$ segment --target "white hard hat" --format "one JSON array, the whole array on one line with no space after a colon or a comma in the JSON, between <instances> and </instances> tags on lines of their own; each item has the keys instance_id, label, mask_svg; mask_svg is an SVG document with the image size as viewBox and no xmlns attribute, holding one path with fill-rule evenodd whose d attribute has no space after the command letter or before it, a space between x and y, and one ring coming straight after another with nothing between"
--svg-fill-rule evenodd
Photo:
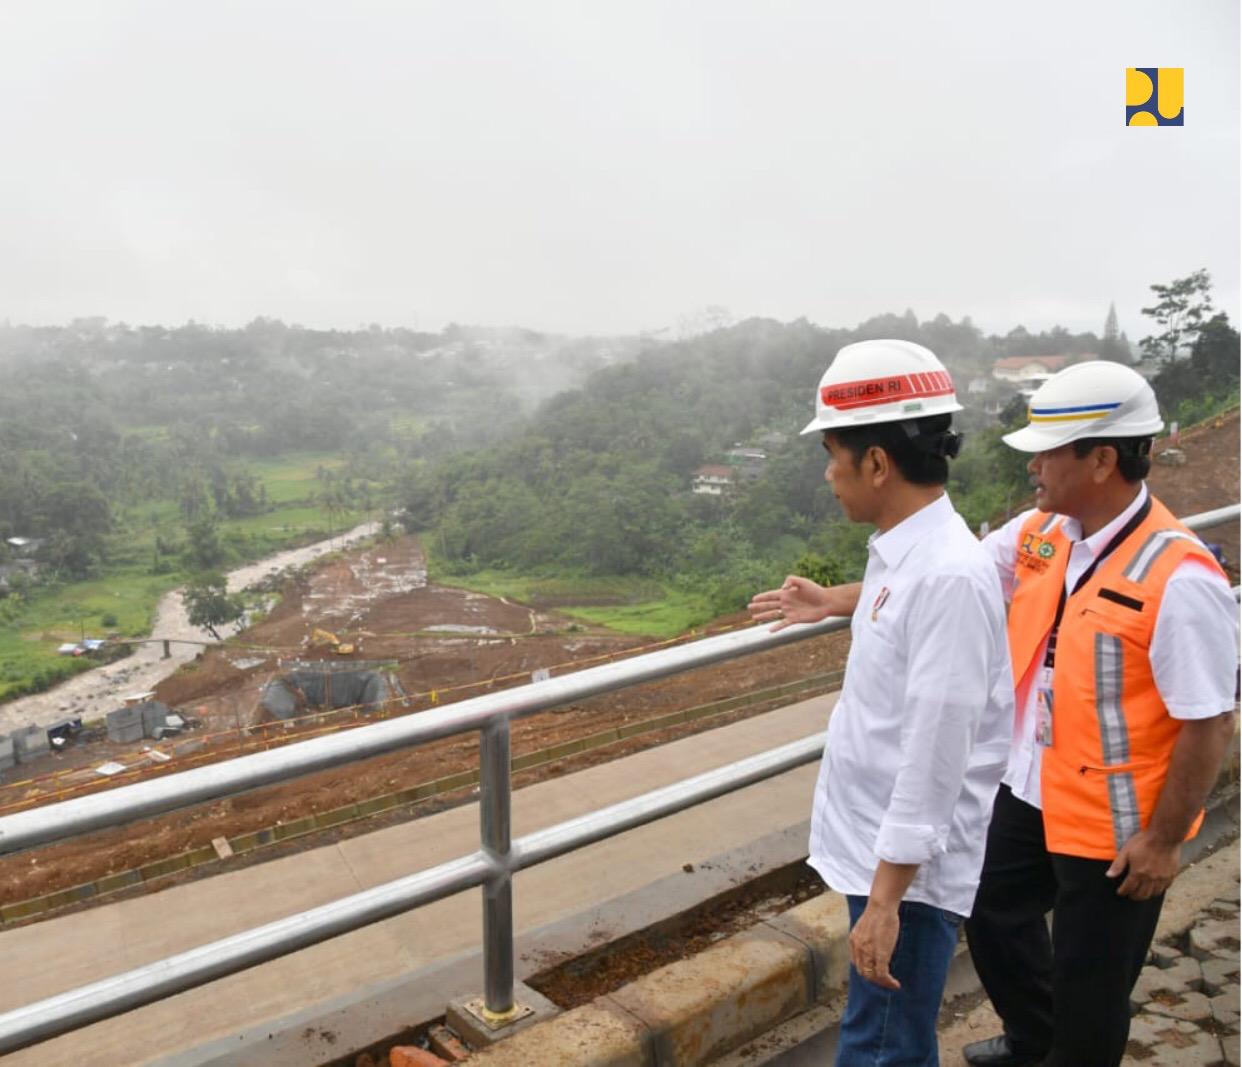
<instances>
[{"instance_id":1,"label":"white hard hat","mask_svg":"<svg viewBox=\"0 0 1242 1067\"><path fill-rule=\"evenodd\" d=\"M920 418L963 410L957 401L951 376L934 354L922 345L900 340L869 340L848 345L840 349L818 384L815 404L816 416L801 432L805 434L869 424Z\"/></svg>"},{"instance_id":2,"label":"white hard hat","mask_svg":"<svg viewBox=\"0 0 1242 1067\"><path fill-rule=\"evenodd\" d=\"M1004 442L1017 450L1032 453L1050 450L1083 438L1152 437L1163 428L1155 395L1147 381L1133 369L1111 361L1095 360L1072 365L1054 375L1033 394L1028 411L1029 425L1004 436Z\"/></svg>"}]
</instances>

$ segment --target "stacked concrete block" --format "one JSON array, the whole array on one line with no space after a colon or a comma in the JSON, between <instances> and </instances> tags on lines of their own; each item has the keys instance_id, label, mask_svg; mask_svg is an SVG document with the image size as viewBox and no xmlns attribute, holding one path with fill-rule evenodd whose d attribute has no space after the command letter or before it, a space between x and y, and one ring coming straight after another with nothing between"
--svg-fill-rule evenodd
<instances>
[{"instance_id":1,"label":"stacked concrete block","mask_svg":"<svg viewBox=\"0 0 1242 1067\"><path fill-rule=\"evenodd\" d=\"M107 738L111 741L125 743L138 741L144 736L143 725L143 714L140 706L122 708L107 714L106 719Z\"/></svg>"},{"instance_id":2,"label":"stacked concrete block","mask_svg":"<svg viewBox=\"0 0 1242 1067\"><path fill-rule=\"evenodd\" d=\"M13 731L10 736L14 747L14 754L17 762L25 762L47 753L50 747L45 727L33 724Z\"/></svg>"},{"instance_id":3,"label":"stacked concrete block","mask_svg":"<svg viewBox=\"0 0 1242 1067\"><path fill-rule=\"evenodd\" d=\"M170 710L168 706L158 701L151 700L134 706L134 710L140 711L143 737L154 738L158 736L156 731L164 727Z\"/></svg>"},{"instance_id":4,"label":"stacked concrete block","mask_svg":"<svg viewBox=\"0 0 1242 1067\"><path fill-rule=\"evenodd\" d=\"M0 771L14 766L16 762L16 757L14 743L12 737L2 737L0 740Z\"/></svg>"}]
</instances>

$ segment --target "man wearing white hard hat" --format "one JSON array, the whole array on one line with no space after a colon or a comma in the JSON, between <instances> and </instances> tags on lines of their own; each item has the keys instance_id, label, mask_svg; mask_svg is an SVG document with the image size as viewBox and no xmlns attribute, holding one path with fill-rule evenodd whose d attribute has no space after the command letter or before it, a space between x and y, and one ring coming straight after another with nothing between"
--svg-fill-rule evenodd
<instances>
[{"instance_id":1,"label":"man wearing white hard hat","mask_svg":"<svg viewBox=\"0 0 1242 1067\"><path fill-rule=\"evenodd\" d=\"M1145 482L1153 436L1163 427L1154 394L1142 376L1118 363L1095 361L1070 366L1047 381L1030 400L1029 425L1003 438L1012 448L1029 453L1036 506L984 540L1010 601L1008 628L1018 713L1009 760L990 825L982 882L966 931L977 971L1004 1025L1004 1033L962 1050L973 1067L1111 1067L1121 1062L1129 1031L1129 994L1144 964L1166 889L1177 873L1180 843L1196 831L1232 732L1238 643L1237 610L1227 580L1206 547L1148 492ZM1044 916L1054 912L1051 938Z\"/></svg>"},{"instance_id":2,"label":"man wearing white hard hat","mask_svg":"<svg viewBox=\"0 0 1242 1067\"><path fill-rule=\"evenodd\" d=\"M809 861L829 886L847 896L851 921L849 994L836 1056L838 1066L937 1063L935 1022L960 924L971 909L982 863L987 820L1007 757L1013 718L1013 696L1002 593L995 567L945 494L949 463L960 441L951 429L952 412L960 410L948 372L928 349L905 341L867 341L842 348L818 384L815 417L802 432L821 435L830 457L825 476L849 519L874 524L863 583L829 590L797 576L751 600L752 617L782 627L831 615L852 615L852 641L842 691L831 718L813 805Z\"/></svg>"}]
</instances>

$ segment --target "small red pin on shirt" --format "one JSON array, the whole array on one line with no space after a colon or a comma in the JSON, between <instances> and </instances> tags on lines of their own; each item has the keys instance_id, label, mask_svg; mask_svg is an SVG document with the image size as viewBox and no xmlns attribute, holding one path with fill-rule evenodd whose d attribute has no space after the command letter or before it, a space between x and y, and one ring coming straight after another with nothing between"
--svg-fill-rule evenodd
<instances>
[{"instance_id":1,"label":"small red pin on shirt","mask_svg":"<svg viewBox=\"0 0 1242 1067\"><path fill-rule=\"evenodd\" d=\"M879 612L889 598L890 592L889 588L886 586L881 589L874 602L871 611L871 619L873 622L877 621Z\"/></svg>"}]
</instances>

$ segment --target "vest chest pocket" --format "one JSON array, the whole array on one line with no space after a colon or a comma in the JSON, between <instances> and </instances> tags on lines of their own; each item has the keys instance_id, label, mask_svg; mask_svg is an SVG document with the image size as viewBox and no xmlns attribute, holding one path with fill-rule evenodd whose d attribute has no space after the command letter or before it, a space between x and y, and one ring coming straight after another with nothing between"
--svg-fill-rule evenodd
<instances>
[{"instance_id":1,"label":"vest chest pocket","mask_svg":"<svg viewBox=\"0 0 1242 1067\"><path fill-rule=\"evenodd\" d=\"M1113 634L1127 644L1145 648L1149 643L1154 621L1154 609L1149 605L1144 605L1141 610L1118 603L1106 597L1096 596L1088 600L1077 612L1078 624L1093 632ZM1118 596L1129 596L1119 592Z\"/></svg>"}]
</instances>

